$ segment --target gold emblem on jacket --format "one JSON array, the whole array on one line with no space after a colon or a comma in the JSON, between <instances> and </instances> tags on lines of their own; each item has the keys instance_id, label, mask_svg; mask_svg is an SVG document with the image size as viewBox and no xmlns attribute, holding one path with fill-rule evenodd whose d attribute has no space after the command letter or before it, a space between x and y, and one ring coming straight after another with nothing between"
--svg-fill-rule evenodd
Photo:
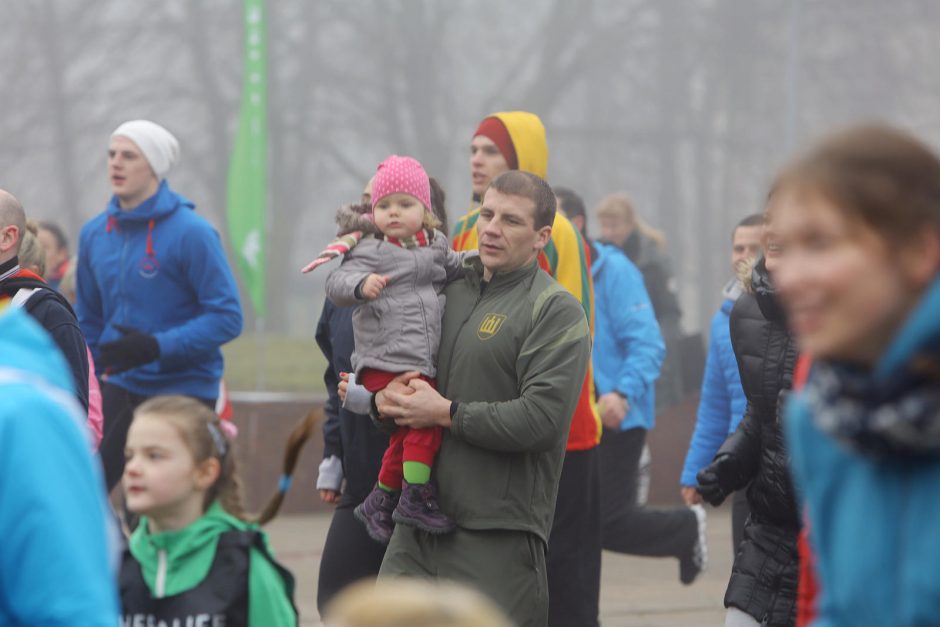
<instances>
[{"instance_id":1,"label":"gold emblem on jacket","mask_svg":"<svg viewBox=\"0 0 940 627\"><path fill-rule=\"evenodd\" d=\"M484 316L478 329L477 335L482 340L488 340L497 334L502 324L506 319L506 315L489 313Z\"/></svg>"}]
</instances>

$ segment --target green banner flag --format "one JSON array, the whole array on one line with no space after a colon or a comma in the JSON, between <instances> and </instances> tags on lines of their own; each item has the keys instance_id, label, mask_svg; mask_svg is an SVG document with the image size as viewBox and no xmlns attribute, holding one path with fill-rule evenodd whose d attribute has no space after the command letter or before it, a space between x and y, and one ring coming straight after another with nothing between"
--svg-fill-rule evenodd
<instances>
[{"instance_id":1,"label":"green banner flag","mask_svg":"<svg viewBox=\"0 0 940 627\"><path fill-rule=\"evenodd\" d=\"M229 168L227 183L227 220L230 238L242 278L252 301L256 316L263 319L266 309L265 277L266 272L267 144L267 83L266 68L267 62L264 0L244 0L245 37L243 87L237 134Z\"/></svg>"}]
</instances>

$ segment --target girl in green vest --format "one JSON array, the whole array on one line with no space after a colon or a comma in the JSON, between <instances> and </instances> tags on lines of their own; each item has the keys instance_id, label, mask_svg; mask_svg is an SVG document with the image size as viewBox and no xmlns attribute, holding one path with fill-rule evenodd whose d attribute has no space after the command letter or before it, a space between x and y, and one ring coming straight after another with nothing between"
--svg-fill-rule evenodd
<instances>
[{"instance_id":1,"label":"girl in green vest","mask_svg":"<svg viewBox=\"0 0 940 627\"><path fill-rule=\"evenodd\" d=\"M194 399L181 396L157 396L137 407L126 443L126 464L122 480L128 509L142 518L131 536L119 576L124 625L202 625L294 627L298 616L293 605L293 577L272 558L266 537L257 524L246 521L241 508L238 480L231 443L219 418L209 407Z\"/></svg>"}]
</instances>

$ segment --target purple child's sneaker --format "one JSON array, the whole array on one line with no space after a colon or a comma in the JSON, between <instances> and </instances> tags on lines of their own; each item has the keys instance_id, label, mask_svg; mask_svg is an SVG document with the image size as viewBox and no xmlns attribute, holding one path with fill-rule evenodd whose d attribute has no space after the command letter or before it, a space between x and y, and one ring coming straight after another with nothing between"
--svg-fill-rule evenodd
<instances>
[{"instance_id":1,"label":"purple child's sneaker","mask_svg":"<svg viewBox=\"0 0 940 627\"><path fill-rule=\"evenodd\" d=\"M433 483L411 485L405 480L400 500L392 515L392 520L396 523L409 525L433 534L445 534L454 531L456 525L451 518L441 511L437 499L436 489Z\"/></svg>"},{"instance_id":2,"label":"purple child's sneaker","mask_svg":"<svg viewBox=\"0 0 940 627\"><path fill-rule=\"evenodd\" d=\"M384 545L389 543L394 527L392 516L401 495L400 491L390 492L382 489L376 485L364 501L354 509L354 516L365 525L368 535L374 540Z\"/></svg>"}]
</instances>

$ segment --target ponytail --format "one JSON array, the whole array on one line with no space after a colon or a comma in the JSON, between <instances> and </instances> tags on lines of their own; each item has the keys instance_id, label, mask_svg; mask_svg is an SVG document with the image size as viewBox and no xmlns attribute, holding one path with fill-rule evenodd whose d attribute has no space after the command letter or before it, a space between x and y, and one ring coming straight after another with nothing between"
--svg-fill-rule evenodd
<instances>
[{"instance_id":1,"label":"ponytail","mask_svg":"<svg viewBox=\"0 0 940 627\"><path fill-rule=\"evenodd\" d=\"M660 251L665 252L667 245L667 239L665 233L661 230L654 227L638 216L636 216L636 228L641 234L652 240Z\"/></svg>"},{"instance_id":2,"label":"ponytail","mask_svg":"<svg viewBox=\"0 0 940 627\"><path fill-rule=\"evenodd\" d=\"M301 451L317 425L319 421L320 413L316 408L310 410L304 418L297 424L288 437L283 460L282 474L279 480L277 492L271 498L255 521L260 525L264 525L276 516L290 487L293 473L296 467Z\"/></svg>"}]
</instances>

